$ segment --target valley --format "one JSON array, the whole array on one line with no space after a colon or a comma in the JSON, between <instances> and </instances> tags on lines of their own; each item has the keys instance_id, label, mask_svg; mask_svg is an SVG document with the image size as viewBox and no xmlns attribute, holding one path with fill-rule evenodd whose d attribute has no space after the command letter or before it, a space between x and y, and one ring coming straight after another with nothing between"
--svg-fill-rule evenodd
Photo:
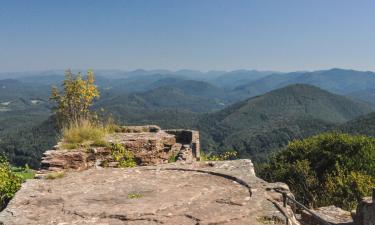
<instances>
[{"instance_id":1,"label":"valley","mask_svg":"<svg viewBox=\"0 0 375 225\"><path fill-rule=\"evenodd\" d=\"M375 117L371 114L375 109L371 99L371 85L375 84L375 73L338 69L324 71L284 73L239 70L230 72L216 71L204 73L196 71L184 70L174 72L162 70L154 71L138 70L129 72L119 71L97 71L96 76L96 83L101 91L101 98L94 104L93 108L101 118L113 118L117 123L129 125L154 124L166 128L187 128L200 130L202 138L202 150L208 154L218 154L231 150L238 152L240 158L250 158L256 162L266 161L269 154L278 151L287 145L289 141L307 137L324 131L337 130L353 133L375 135L370 128ZM58 137L58 133L50 117L53 106L49 100L51 85L57 85L64 79L62 71L44 71L44 72L0 74L0 151L9 157L12 163L19 166L27 164L35 168L39 168L39 161L42 153L53 145ZM352 93L366 93L361 95Z\"/></svg>"}]
</instances>

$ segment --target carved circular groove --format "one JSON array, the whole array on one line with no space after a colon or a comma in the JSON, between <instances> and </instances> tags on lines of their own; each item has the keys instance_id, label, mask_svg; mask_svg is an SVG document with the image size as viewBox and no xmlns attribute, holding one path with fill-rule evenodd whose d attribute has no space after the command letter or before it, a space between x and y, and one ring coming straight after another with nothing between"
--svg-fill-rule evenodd
<instances>
[{"instance_id":1,"label":"carved circular groove","mask_svg":"<svg viewBox=\"0 0 375 225\"><path fill-rule=\"evenodd\" d=\"M15 201L11 202L13 209L16 204L18 209L14 211L16 220L6 224L56 224L61 221L70 224L162 224L198 224L202 223L243 224L248 224L249 220L247 218L255 208L250 206L249 188L228 177L222 177L217 174L209 174L204 171L180 170L173 169L163 170L152 170L133 168L135 169L94 169L76 173L72 173L63 178L55 180L34 180L27 183L28 187L21 189Z\"/></svg>"}]
</instances>

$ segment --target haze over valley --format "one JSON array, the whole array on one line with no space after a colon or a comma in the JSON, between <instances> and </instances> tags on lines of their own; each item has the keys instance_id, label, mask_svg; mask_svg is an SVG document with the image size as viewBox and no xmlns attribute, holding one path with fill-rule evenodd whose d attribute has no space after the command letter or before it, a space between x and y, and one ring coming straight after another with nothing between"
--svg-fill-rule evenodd
<instances>
[{"instance_id":1,"label":"haze over valley","mask_svg":"<svg viewBox=\"0 0 375 225\"><path fill-rule=\"evenodd\" d=\"M233 150L238 151L240 157L250 158L260 162L266 160L268 155L283 148L293 139L307 137L321 132L349 126L345 124L369 114L375 110L373 95L375 90L370 87L375 87L375 73L341 69L333 69L321 71L284 73L250 70L203 72L189 70L171 71L163 70L149 71L143 70L129 71L97 71L96 82L102 94L92 107L99 115L112 117L117 122L124 125L153 124L166 128L182 128L197 129L201 131L203 149L208 153L217 153ZM21 166L26 163L38 169L40 158L45 149L51 148L59 137L51 124L44 122L50 120L52 105L49 100L51 85L59 85L64 78L64 71L41 71L43 72L0 73L1 140L0 145L1 151L8 155L14 164ZM351 128L349 132L374 134L369 131L371 124L367 123L364 127Z\"/></svg>"}]
</instances>

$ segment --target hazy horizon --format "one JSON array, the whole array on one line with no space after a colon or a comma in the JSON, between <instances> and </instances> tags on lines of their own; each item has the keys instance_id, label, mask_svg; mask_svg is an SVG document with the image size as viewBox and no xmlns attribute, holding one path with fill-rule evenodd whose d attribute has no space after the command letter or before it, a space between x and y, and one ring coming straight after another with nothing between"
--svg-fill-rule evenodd
<instances>
[{"instance_id":1,"label":"hazy horizon","mask_svg":"<svg viewBox=\"0 0 375 225\"><path fill-rule=\"evenodd\" d=\"M0 71L0 74L9 74L16 73L14 74L21 73L19 74L26 73L31 73L33 74L41 72L41 73L50 72L60 72L62 73L66 71L70 70L74 72L80 72L85 73L89 70L93 70L95 74L95 72L122 72L129 73L139 71L153 72L164 71L172 73L187 71L192 71L204 74L212 72L227 73L239 71L250 71L265 72L285 74L289 73L300 72L315 72L332 70L336 69L343 70L350 70L362 72L370 72L375 73L375 71L369 70L363 70L347 68L332 67L332 68L323 69L309 70L282 71L266 70L250 69L246 69L222 70L197 70L184 68L182 69L175 69L177 70L158 68L160 69L146 69L140 68L127 70L125 69L99 69L101 68L96 69L91 68L81 69L77 68L59 69L53 69L35 70L13 71Z\"/></svg>"}]
</instances>

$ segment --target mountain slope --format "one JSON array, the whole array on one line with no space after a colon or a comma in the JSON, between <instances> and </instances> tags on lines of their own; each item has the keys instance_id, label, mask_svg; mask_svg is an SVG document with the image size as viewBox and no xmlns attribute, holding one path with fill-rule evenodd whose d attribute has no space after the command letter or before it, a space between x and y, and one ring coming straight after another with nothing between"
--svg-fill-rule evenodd
<instances>
[{"instance_id":1,"label":"mountain slope","mask_svg":"<svg viewBox=\"0 0 375 225\"><path fill-rule=\"evenodd\" d=\"M288 85L300 83L313 85L334 93L345 95L352 95L352 93L361 92L373 89L375 82L375 73L371 72L365 72L352 70L336 69L329 70L308 72L296 72L284 74L274 74L243 85L236 87L231 94L239 99L246 97L253 96L265 93L269 91L284 87ZM356 96L361 98L361 95Z\"/></svg>"},{"instance_id":2,"label":"mountain slope","mask_svg":"<svg viewBox=\"0 0 375 225\"><path fill-rule=\"evenodd\" d=\"M95 108L99 108L101 107L110 109L111 108L119 106L123 106L125 111L127 111L133 108L136 110L147 110L149 111L167 109L175 109L188 111L195 112L208 112L224 108L220 102L207 98L185 94L182 90L172 87L160 87L146 92L141 93L129 94L125 94L117 95L113 97L105 98L101 100L95 104Z\"/></svg>"},{"instance_id":3,"label":"mountain slope","mask_svg":"<svg viewBox=\"0 0 375 225\"><path fill-rule=\"evenodd\" d=\"M201 119L198 126L203 134L203 148L212 151L223 151L233 149L239 151L242 157L250 157L255 160L260 160L267 154L284 146L292 139L305 137L330 128L336 124L341 123L373 111L374 107L365 103L354 101L348 98L327 92L316 87L308 85L297 84L289 86L273 91L261 96L255 97L233 105L221 111L208 115Z\"/></svg>"},{"instance_id":4,"label":"mountain slope","mask_svg":"<svg viewBox=\"0 0 375 225\"><path fill-rule=\"evenodd\" d=\"M360 134L375 137L375 112L368 114L357 118L347 122L335 128L335 129L340 130L346 133L356 134Z\"/></svg>"},{"instance_id":5,"label":"mountain slope","mask_svg":"<svg viewBox=\"0 0 375 225\"><path fill-rule=\"evenodd\" d=\"M222 89L211 84L207 82L203 81L187 80L175 78L166 78L157 81L151 84L150 87L152 89L162 87L170 87L178 89L185 94L188 95L201 97L209 99L225 101L226 103L227 96L226 91Z\"/></svg>"},{"instance_id":6,"label":"mountain slope","mask_svg":"<svg viewBox=\"0 0 375 225\"><path fill-rule=\"evenodd\" d=\"M125 124L156 124L161 126L164 128L191 128L199 114L205 112L210 112L224 108L224 107L221 103L214 100L185 94L180 89L169 87L161 87L150 91L142 93L117 95L113 97L109 97L101 100L94 105L94 109L98 111L104 110L103 114L111 114L118 123Z\"/></svg>"},{"instance_id":7,"label":"mountain slope","mask_svg":"<svg viewBox=\"0 0 375 225\"><path fill-rule=\"evenodd\" d=\"M231 89L241 85L245 83L250 83L248 82L254 81L272 74L279 74L276 72L261 71L251 70L237 70L225 73L218 77L210 80L212 83L220 87L228 89Z\"/></svg>"}]
</instances>

